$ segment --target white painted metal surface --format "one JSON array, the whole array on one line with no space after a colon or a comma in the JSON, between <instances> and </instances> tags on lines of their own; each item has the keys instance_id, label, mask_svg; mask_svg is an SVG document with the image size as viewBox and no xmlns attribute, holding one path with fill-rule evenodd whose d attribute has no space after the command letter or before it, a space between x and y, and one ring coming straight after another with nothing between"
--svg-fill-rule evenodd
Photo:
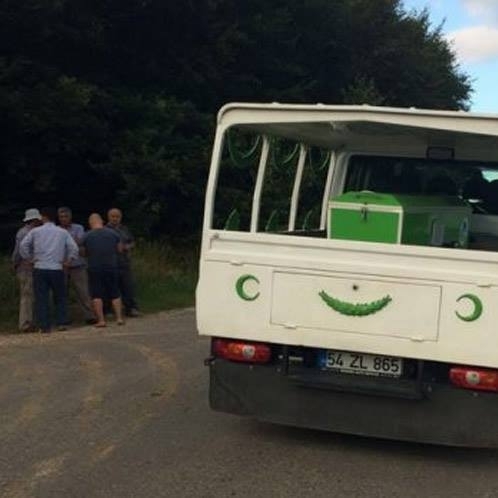
<instances>
[{"instance_id":1,"label":"white painted metal surface","mask_svg":"<svg viewBox=\"0 0 498 498\"><path fill-rule=\"evenodd\" d=\"M251 217L251 225L250 232L257 232L259 223L259 214L261 198L265 175L266 171L266 167L268 160L270 145L268 137L264 135L263 142L256 181L253 199Z\"/></svg>"},{"instance_id":2,"label":"white painted metal surface","mask_svg":"<svg viewBox=\"0 0 498 498\"><path fill-rule=\"evenodd\" d=\"M416 341L436 341L438 334L438 323L440 311L441 286L436 284L418 283L407 283L401 279L369 278L346 276L334 272L326 274L297 271L273 271L272 278L271 324L284 326L289 323L302 330L322 330L326 333L337 331L343 334L360 334L400 338ZM338 297L345 302L374 302L386 296L395 296L394 301L376 313L362 317L350 317L336 312L327 306L319 296L321 292ZM290 303L302 302L301 306L289 306Z\"/></svg>"},{"instance_id":3,"label":"white painted metal surface","mask_svg":"<svg viewBox=\"0 0 498 498\"><path fill-rule=\"evenodd\" d=\"M300 147L300 151L296 171L291 200L290 212L288 226L288 231L293 231L295 228L299 199L300 190L304 168L305 163L307 155L307 149L305 145L301 144Z\"/></svg>"},{"instance_id":4,"label":"white painted metal surface","mask_svg":"<svg viewBox=\"0 0 498 498\"><path fill-rule=\"evenodd\" d=\"M328 168L327 176L322 201L320 223L320 230L325 230L326 229L328 209L328 205L331 192L332 182L335 167L336 163L336 155L335 151L332 151Z\"/></svg>"},{"instance_id":5,"label":"white painted metal surface","mask_svg":"<svg viewBox=\"0 0 498 498\"><path fill-rule=\"evenodd\" d=\"M498 367L498 253L457 249L355 242L261 233L219 231L212 228L214 197L224 131L230 126L241 125L257 132L289 138L305 144L327 146L336 152L330 187L332 195L342 192L349 156L354 153L396 154L409 157L424 157L427 145L454 144L457 159L498 160L498 116L474 115L468 113L379 108L364 106L308 106L235 104L224 107L220 112L206 199L199 282L197 289L197 323L200 334L415 358ZM328 306L320 296L322 289L336 299L353 304L371 303L389 294L391 301L382 309L366 316L348 316ZM481 225L498 228L495 219L486 219ZM478 310L477 302L482 304L482 314L472 322L461 318L475 318ZM248 274L255 279L243 280Z\"/></svg>"}]
</instances>

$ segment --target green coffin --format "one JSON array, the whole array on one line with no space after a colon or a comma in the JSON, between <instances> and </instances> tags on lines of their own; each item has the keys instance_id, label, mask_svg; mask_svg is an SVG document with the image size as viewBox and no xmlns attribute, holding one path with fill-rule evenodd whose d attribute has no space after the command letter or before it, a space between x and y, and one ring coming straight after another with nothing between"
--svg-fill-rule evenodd
<instances>
[{"instance_id":1,"label":"green coffin","mask_svg":"<svg viewBox=\"0 0 498 498\"><path fill-rule=\"evenodd\" d=\"M471 208L463 201L457 197L435 196L415 196L399 194L388 194L372 192L348 192L331 199L329 204L328 237L335 239L401 244L459 247L467 247L471 214Z\"/></svg>"}]
</instances>

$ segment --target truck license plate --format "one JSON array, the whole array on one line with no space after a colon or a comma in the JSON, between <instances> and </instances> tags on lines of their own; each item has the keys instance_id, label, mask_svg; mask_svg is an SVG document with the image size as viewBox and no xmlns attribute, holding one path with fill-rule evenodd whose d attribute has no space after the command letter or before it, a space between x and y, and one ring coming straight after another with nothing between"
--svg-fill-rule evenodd
<instances>
[{"instance_id":1,"label":"truck license plate","mask_svg":"<svg viewBox=\"0 0 498 498\"><path fill-rule=\"evenodd\" d=\"M320 359L320 366L324 369L356 374L385 376L394 377L400 377L402 373L403 362L402 358L379 355L330 350L326 350Z\"/></svg>"}]
</instances>

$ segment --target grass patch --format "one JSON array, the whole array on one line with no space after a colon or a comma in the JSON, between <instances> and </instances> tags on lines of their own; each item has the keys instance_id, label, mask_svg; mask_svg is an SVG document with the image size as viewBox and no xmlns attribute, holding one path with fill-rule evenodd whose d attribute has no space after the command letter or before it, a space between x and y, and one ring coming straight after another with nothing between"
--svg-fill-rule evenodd
<instances>
[{"instance_id":1,"label":"grass patch","mask_svg":"<svg viewBox=\"0 0 498 498\"><path fill-rule=\"evenodd\" d=\"M194 296L197 279L198 259L197 252L188 246L176 245L174 247L164 243L150 242L141 242L133 254L133 270L136 284L138 301L142 310L146 312L155 312L175 308L190 306L194 304Z\"/></svg>"},{"instance_id":2,"label":"grass patch","mask_svg":"<svg viewBox=\"0 0 498 498\"><path fill-rule=\"evenodd\" d=\"M132 255L132 268L136 286L137 300L142 311L148 313L191 306L194 304L195 285L197 281L198 255L197 251L187 244L177 244L173 246L168 243L140 241ZM18 305L19 299L17 280L15 274L11 269L9 256L0 256L0 332L13 332L17 330ZM75 324L82 322L80 311L75 303L74 297L70 291L70 306L69 313Z\"/></svg>"},{"instance_id":3,"label":"grass patch","mask_svg":"<svg viewBox=\"0 0 498 498\"><path fill-rule=\"evenodd\" d=\"M16 276L11 264L10 256L0 256L0 332L9 331L11 332L17 330L18 314L18 305L19 299L18 284Z\"/></svg>"}]
</instances>

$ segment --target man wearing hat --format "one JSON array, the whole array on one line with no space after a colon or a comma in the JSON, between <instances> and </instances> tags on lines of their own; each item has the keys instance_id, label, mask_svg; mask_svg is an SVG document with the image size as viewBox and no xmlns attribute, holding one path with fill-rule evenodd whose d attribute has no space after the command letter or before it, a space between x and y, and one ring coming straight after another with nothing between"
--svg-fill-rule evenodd
<instances>
[{"instance_id":1,"label":"man wearing hat","mask_svg":"<svg viewBox=\"0 0 498 498\"><path fill-rule=\"evenodd\" d=\"M41 224L41 216L38 209L30 208L25 211L25 215L23 221L24 225L17 231L15 238L15 247L12 256L12 261L20 287L19 322L19 330L23 332L28 332L34 330L33 309L33 264L27 259L22 258L19 248L21 242L31 229Z\"/></svg>"},{"instance_id":2,"label":"man wearing hat","mask_svg":"<svg viewBox=\"0 0 498 498\"><path fill-rule=\"evenodd\" d=\"M41 333L51 333L50 304L50 294L52 294L56 310L56 324L58 330L66 330L67 324L67 300L64 270L79 254L78 246L67 231L54 224L58 212L51 206L40 210L43 225L30 230L20 244L20 253L23 258L30 258L33 262L33 284L35 299L36 319Z\"/></svg>"}]
</instances>

